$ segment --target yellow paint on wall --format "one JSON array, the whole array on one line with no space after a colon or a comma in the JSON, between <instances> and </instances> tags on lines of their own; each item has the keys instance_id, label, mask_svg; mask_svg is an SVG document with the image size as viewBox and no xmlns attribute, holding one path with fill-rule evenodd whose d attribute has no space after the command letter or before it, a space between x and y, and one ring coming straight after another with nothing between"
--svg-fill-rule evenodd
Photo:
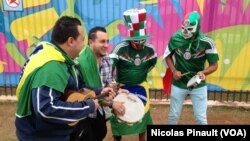
<instances>
[{"instance_id":1,"label":"yellow paint on wall","mask_svg":"<svg viewBox=\"0 0 250 141\"><path fill-rule=\"evenodd\" d=\"M109 36L110 41L111 40L120 33L119 32L119 31L117 27L119 24L123 24L123 21L121 20L117 20L109 24L106 28L107 32Z\"/></svg>"},{"instance_id":2,"label":"yellow paint on wall","mask_svg":"<svg viewBox=\"0 0 250 141\"><path fill-rule=\"evenodd\" d=\"M250 3L250 0L244 0L243 3L243 11L244 13Z\"/></svg>"},{"instance_id":3,"label":"yellow paint on wall","mask_svg":"<svg viewBox=\"0 0 250 141\"><path fill-rule=\"evenodd\" d=\"M23 0L23 6L24 8L35 7L37 6L49 4L51 1L52 0Z\"/></svg>"},{"instance_id":4,"label":"yellow paint on wall","mask_svg":"<svg viewBox=\"0 0 250 141\"><path fill-rule=\"evenodd\" d=\"M8 64L0 60L0 73L2 73L4 69L4 65Z\"/></svg>"},{"instance_id":5,"label":"yellow paint on wall","mask_svg":"<svg viewBox=\"0 0 250 141\"><path fill-rule=\"evenodd\" d=\"M248 57L248 53L250 52L250 42L249 42L242 48L240 52L237 56L232 63L231 67L229 69L226 73L221 82L220 81L220 85L224 87L225 89L232 90L237 89L241 89L243 84L245 80L245 78L249 78L247 76L249 72L250 68L250 64L246 58L250 58ZM250 85L246 88L246 87L244 88L250 90Z\"/></svg>"},{"instance_id":6,"label":"yellow paint on wall","mask_svg":"<svg viewBox=\"0 0 250 141\"><path fill-rule=\"evenodd\" d=\"M49 8L51 9L48 9L25 16L17 19L12 22L10 28L11 32L16 39L19 40L24 40L24 39L28 41L28 46L29 46L33 44L32 36L35 36L39 38L41 37L49 31L53 26L55 22L59 17L57 13L54 8Z\"/></svg>"},{"instance_id":7,"label":"yellow paint on wall","mask_svg":"<svg viewBox=\"0 0 250 141\"><path fill-rule=\"evenodd\" d=\"M2 11L2 0L0 0L0 8Z\"/></svg>"},{"instance_id":8,"label":"yellow paint on wall","mask_svg":"<svg viewBox=\"0 0 250 141\"><path fill-rule=\"evenodd\" d=\"M201 14L203 14L204 4L204 0L197 0L197 3L200 9Z\"/></svg>"},{"instance_id":9,"label":"yellow paint on wall","mask_svg":"<svg viewBox=\"0 0 250 141\"><path fill-rule=\"evenodd\" d=\"M148 3L148 5L151 4L157 4L158 2L158 0L146 0L139 3L147 5Z\"/></svg>"},{"instance_id":10,"label":"yellow paint on wall","mask_svg":"<svg viewBox=\"0 0 250 141\"><path fill-rule=\"evenodd\" d=\"M151 74L153 77L152 76L152 80L154 87L155 88L163 88L162 79L161 77L157 77L157 76L161 76L160 75L156 68L154 68L150 71L152 71Z\"/></svg>"},{"instance_id":11,"label":"yellow paint on wall","mask_svg":"<svg viewBox=\"0 0 250 141\"><path fill-rule=\"evenodd\" d=\"M244 91L245 90L249 91L250 89L250 82L248 85L241 89Z\"/></svg>"}]
</instances>

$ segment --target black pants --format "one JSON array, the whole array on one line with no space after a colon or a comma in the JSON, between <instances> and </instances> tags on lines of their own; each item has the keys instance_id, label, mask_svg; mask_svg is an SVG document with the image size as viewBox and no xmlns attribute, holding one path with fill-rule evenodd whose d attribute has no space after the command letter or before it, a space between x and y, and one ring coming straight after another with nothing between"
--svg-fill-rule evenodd
<instances>
[{"instance_id":1,"label":"black pants","mask_svg":"<svg viewBox=\"0 0 250 141\"><path fill-rule=\"evenodd\" d=\"M99 110L97 110L97 117L95 118L87 118L83 120L80 121L76 126L72 134L71 135L71 141L103 141L107 133L107 130L105 116L105 115L104 111L102 116L99 112Z\"/></svg>"}]
</instances>

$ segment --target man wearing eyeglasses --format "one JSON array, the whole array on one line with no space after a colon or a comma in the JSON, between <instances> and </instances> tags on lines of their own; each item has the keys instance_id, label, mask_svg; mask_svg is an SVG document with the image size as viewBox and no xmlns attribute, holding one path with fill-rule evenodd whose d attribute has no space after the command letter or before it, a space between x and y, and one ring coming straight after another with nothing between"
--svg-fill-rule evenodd
<instances>
[{"instance_id":1,"label":"man wearing eyeglasses","mask_svg":"<svg viewBox=\"0 0 250 141\"><path fill-rule=\"evenodd\" d=\"M152 123L152 119L150 115L149 108L149 100L148 85L146 81L147 75L150 70L154 67L157 61L157 56L154 47L145 40L151 36L146 33L146 9L135 8L137 9L130 9L124 12L123 16L127 27L129 36L123 41L115 46L110 56L112 60L113 69L116 69L116 81L122 85L121 88L129 90L132 93L137 95L141 99L144 104L145 108L145 113L143 118L141 122L136 123L132 125L128 125L124 123L119 122L115 116L112 116L110 120L112 131L113 136L114 134L114 140L117 141L121 140L122 135L139 134L139 140L142 141L146 140L145 134L147 125Z\"/></svg>"}]
</instances>

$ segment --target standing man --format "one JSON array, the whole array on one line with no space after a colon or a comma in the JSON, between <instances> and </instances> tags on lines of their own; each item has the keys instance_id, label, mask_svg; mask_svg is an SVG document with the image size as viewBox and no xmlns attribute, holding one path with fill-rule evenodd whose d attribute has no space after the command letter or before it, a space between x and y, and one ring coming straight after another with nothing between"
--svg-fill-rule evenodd
<instances>
[{"instance_id":1,"label":"standing man","mask_svg":"<svg viewBox=\"0 0 250 141\"><path fill-rule=\"evenodd\" d=\"M99 106L98 101L90 99L84 101L74 102L65 102L64 95L65 90L70 90L77 91L81 88L83 83L78 75L77 63L72 60L78 56L84 45L84 36L80 21L76 18L65 16L63 16L56 22L52 31L52 42L43 42L39 43L34 51L24 65L19 84L18 84L16 92L18 99L16 117L15 126L16 124L16 134L19 141L69 141L71 132L73 131L73 127L67 124L78 121L87 117L91 113L97 110Z\"/></svg>"},{"instance_id":2,"label":"standing man","mask_svg":"<svg viewBox=\"0 0 250 141\"><path fill-rule=\"evenodd\" d=\"M153 46L145 40L151 36L146 33L146 9L135 8L137 9L130 9L124 12L123 17L124 15L124 20L127 27L129 36L123 41L115 46L110 56L112 59L113 65L116 69L116 82L123 84L122 88L128 90L132 93L136 94L143 102L145 106L145 114L141 122L136 123L132 125L129 125L125 123L119 122L115 116L112 116L110 120L113 135L115 141L121 141L122 135L139 134L139 140L142 141L146 140L146 128L148 124L153 124L149 109L150 104L149 103L149 94L148 85L146 81L147 75L149 72L155 65L157 61L157 56Z\"/></svg>"},{"instance_id":3,"label":"standing man","mask_svg":"<svg viewBox=\"0 0 250 141\"><path fill-rule=\"evenodd\" d=\"M84 79L84 82L90 86L95 87L108 87L112 82L112 67L111 60L108 55L109 39L105 28L96 26L89 31L88 38L88 46L81 53L78 59L80 66L81 71ZM81 121L80 121L75 134L74 141L85 141L83 140L92 141L101 141L105 138L107 131L105 114L112 114L103 110L109 108L100 106L97 111L97 113L92 114L87 118ZM115 112L120 115L124 114L125 110L122 102L115 102L109 101L109 107L114 109ZM120 89L118 93L128 93L128 91Z\"/></svg>"},{"instance_id":4,"label":"standing man","mask_svg":"<svg viewBox=\"0 0 250 141\"><path fill-rule=\"evenodd\" d=\"M174 33L169 42L164 54L165 61L170 68L172 72L173 76L171 91L171 98L170 111L168 117L168 124L177 124L180 116L184 100L189 93L193 104L194 115L196 120L196 124L207 125L207 114L206 116L207 109L207 88L205 80L206 75L213 73L217 68L217 61L219 60L215 44L213 40L207 37L202 33L200 31L200 16L198 12L194 11L185 16L181 26L181 29ZM194 75L198 75L202 81L196 87L191 89L186 86L188 82ZM209 65L205 69L205 62L208 61ZM175 63L173 60L174 57Z\"/></svg>"}]
</instances>

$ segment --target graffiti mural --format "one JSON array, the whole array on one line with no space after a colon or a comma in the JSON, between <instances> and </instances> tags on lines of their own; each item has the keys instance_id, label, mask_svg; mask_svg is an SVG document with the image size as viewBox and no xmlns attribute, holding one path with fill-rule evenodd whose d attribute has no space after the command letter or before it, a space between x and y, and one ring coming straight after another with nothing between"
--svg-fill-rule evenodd
<instances>
[{"instance_id":1,"label":"graffiti mural","mask_svg":"<svg viewBox=\"0 0 250 141\"><path fill-rule=\"evenodd\" d=\"M60 16L69 15L77 17L82 21L86 38L89 29L97 25L106 27L111 42L109 50L111 50L113 46L127 36L127 30L123 22L122 14L127 9L137 7L144 7L147 11L147 30L152 36L149 40L155 47L158 57L158 61L156 66L150 73L148 78L151 88L162 88L162 78L165 73L165 68L162 63L162 56L169 39L172 34L180 28L181 21L185 14L191 11L195 10L201 13L201 30L209 36L214 39L218 50L220 59L218 70L207 78L209 90L250 90L250 64L247 60L248 52L250 52L250 11L249 0L156 0L128 0L124 1L118 0L114 1L106 0L89 0L85 1L81 0L39 0L33 1L27 0L23 0L23 11L12 12L1 9L0 14L0 85L17 85L22 65L34 49L34 46L41 40L50 41L51 30L55 22ZM88 43L85 40L85 45Z\"/></svg>"}]
</instances>

